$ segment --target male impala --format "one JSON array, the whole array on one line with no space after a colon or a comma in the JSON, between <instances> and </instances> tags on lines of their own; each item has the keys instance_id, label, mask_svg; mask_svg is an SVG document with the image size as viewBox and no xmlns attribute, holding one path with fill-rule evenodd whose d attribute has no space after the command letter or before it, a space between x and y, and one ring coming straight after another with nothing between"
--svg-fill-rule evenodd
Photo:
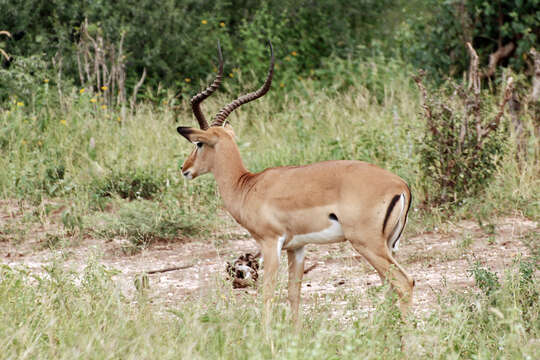
<instances>
[{"instance_id":1,"label":"male impala","mask_svg":"<svg viewBox=\"0 0 540 360\"><path fill-rule=\"evenodd\" d=\"M271 167L259 173L251 173L244 167L231 127L224 124L228 115L239 106L263 96L270 88L273 74L274 54L270 43L271 57L269 72L264 84L259 90L240 97L222 109L209 127L200 108L200 103L218 88L222 80L223 62L221 51L218 44L219 64L218 75L211 85L191 99L192 108L201 130L189 127L177 127L178 132L196 146L182 166L182 173L188 180L209 172L213 174L227 210L239 224L248 230L260 246L264 262L263 297L264 304L263 317L268 323L270 316L271 299L276 285L278 264L282 248L287 250L289 270L288 299L291 305L293 321L298 322L299 300L304 267L305 244L323 244L347 241L375 268L382 279L387 278L400 297L402 311L405 312L412 299L414 281L392 257L391 251L396 249L406 222L411 200L411 193L406 183L396 175L368 163L351 160L328 161L302 166Z\"/></svg>"}]
</instances>

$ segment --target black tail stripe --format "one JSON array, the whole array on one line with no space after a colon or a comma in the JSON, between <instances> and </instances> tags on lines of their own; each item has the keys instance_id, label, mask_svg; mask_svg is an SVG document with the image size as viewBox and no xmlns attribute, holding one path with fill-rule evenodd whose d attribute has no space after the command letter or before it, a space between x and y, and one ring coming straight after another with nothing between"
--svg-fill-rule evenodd
<instances>
[{"instance_id":1,"label":"black tail stripe","mask_svg":"<svg viewBox=\"0 0 540 360\"><path fill-rule=\"evenodd\" d=\"M395 205L399 199L400 197L400 195L395 195L392 199L387 210L384 220L383 225L382 232L384 235L386 225L390 215Z\"/></svg>"},{"instance_id":2,"label":"black tail stripe","mask_svg":"<svg viewBox=\"0 0 540 360\"><path fill-rule=\"evenodd\" d=\"M410 209L412 202L412 193L407 184L407 186L409 190L409 195L410 197L409 202L406 213L405 214L405 222L407 221L408 213ZM396 241L400 238L403 231L405 227L405 223L402 227L398 236L396 239ZM393 245L392 243L392 247L394 247L395 243L395 241Z\"/></svg>"}]
</instances>

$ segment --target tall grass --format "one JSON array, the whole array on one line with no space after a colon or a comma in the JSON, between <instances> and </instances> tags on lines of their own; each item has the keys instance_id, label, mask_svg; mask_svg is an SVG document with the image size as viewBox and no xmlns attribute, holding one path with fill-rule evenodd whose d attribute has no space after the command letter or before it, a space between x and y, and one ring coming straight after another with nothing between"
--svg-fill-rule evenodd
<instances>
[{"instance_id":1,"label":"tall grass","mask_svg":"<svg viewBox=\"0 0 540 360\"><path fill-rule=\"evenodd\" d=\"M276 305L276 320L267 339L260 329L259 299L251 296L234 296L228 284L216 282L215 289L203 297L189 299L173 307L156 309L143 293L127 299L120 293L112 279L114 272L106 269L91 260L83 272L79 274L64 270L59 262L47 268L42 276L33 275L23 269L13 269L3 266L0 270L0 334L1 358L110 359L172 358L189 359L227 359L231 358L254 359L379 359L516 358L533 359L540 350L539 283L531 273L530 263L518 262L500 278L477 266L471 270L480 288L468 294L453 293L440 299L434 310L422 317L413 317L404 323L390 300L374 302L377 308L369 317L355 316L346 322L339 310L331 317L325 304L311 306L305 311L303 326L297 334L288 324L284 304ZM498 285L491 291L485 291L486 278Z\"/></svg>"}]
</instances>

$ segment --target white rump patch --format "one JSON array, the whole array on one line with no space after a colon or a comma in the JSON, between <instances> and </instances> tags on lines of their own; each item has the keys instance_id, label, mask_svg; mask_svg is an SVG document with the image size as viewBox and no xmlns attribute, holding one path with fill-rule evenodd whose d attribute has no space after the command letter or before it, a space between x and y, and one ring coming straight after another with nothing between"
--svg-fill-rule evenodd
<instances>
[{"instance_id":1,"label":"white rump patch","mask_svg":"<svg viewBox=\"0 0 540 360\"><path fill-rule=\"evenodd\" d=\"M293 236L291 240L286 244L285 249L296 249L302 247L307 244L326 244L330 243L341 242L345 240L343 230L341 225L337 220L329 219L331 225L327 228L322 230L322 231L304 234L300 234Z\"/></svg>"}]
</instances>

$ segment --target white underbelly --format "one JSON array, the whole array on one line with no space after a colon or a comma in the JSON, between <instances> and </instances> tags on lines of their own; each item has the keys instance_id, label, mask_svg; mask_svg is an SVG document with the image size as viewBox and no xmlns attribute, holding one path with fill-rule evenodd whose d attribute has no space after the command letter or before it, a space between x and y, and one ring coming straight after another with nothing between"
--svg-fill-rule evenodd
<instances>
[{"instance_id":1,"label":"white underbelly","mask_svg":"<svg viewBox=\"0 0 540 360\"><path fill-rule=\"evenodd\" d=\"M308 244L326 244L340 242L344 241L345 239L342 227L338 221L330 219L331 225L327 228L317 232L302 234L298 234L291 237L290 240L285 242L283 248L291 250L302 247Z\"/></svg>"}]
</instances>

